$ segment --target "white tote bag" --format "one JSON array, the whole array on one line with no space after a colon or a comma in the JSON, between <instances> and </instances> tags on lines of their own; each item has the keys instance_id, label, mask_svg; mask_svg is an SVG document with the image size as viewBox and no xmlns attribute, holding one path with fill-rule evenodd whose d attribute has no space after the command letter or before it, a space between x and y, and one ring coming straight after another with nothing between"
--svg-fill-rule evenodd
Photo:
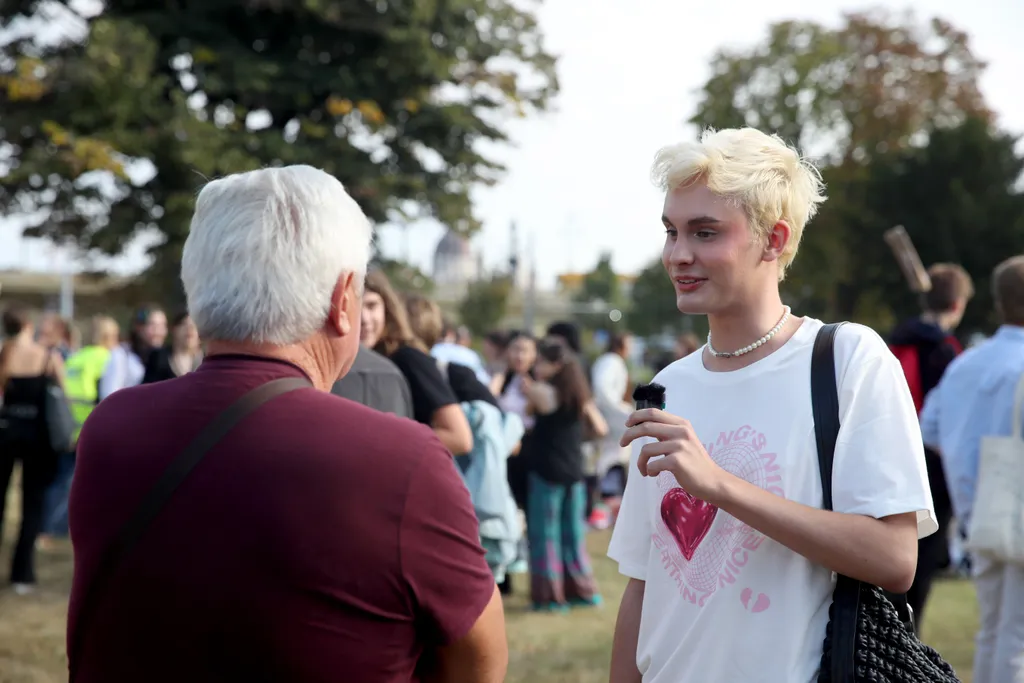
<instances>
[{"instance_id":1,"label":"white tote bag","mask_svg":"<svg viewBox=\"0 0 1024 683\"><path fill-rule=\"evenodd\" d=\"M1012 416L1011 436L987 436L982 438L978 478L974 506L969 526L966 546L968 550L1001 562L1024 565L1024 439L1022 435L1021 411L1024 406L1024 375L1017 383Z\"/></svg>"}]
</instances>

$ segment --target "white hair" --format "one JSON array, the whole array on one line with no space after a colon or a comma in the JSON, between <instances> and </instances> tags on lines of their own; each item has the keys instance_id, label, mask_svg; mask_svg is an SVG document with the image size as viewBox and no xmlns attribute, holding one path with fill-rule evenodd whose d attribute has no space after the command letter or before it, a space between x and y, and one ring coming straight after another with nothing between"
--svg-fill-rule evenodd
<instances>
[{"instance_id":1,"label":"white hair","mask_svg":"<svg viewBox=\"0 0 1024 683\"><path fill-rule=\"evenodd\" d=\"M372 231L369 220L337 179L322 171L303 164L234 174L208 183L200 193L182 256L181 274L190 313L203 339L285 345L306 340L322 327L330 310L332 292L340 275L352 273L361 292L370 256Z\"/></svg>"},{"instance_id":2,"label":"white hair","mask_svg":"<svg viewBox=\"0 0 1024 683\"><path fill-rule=\"evenodd\" d=\"M698 182L704 182L710 191L717 195L735 202L745 213L754 235L764 239L778 221L785 221L791 229L790 238L779 260L780 280L795 257L804 228L825 199L823 183L818 169L776 135L769 135L750 127L740 129L704 130L699 142L686 142L663 148L657 153L652 169L652 179L662 189L668 191Z\"/></svg>"}]
</instances>

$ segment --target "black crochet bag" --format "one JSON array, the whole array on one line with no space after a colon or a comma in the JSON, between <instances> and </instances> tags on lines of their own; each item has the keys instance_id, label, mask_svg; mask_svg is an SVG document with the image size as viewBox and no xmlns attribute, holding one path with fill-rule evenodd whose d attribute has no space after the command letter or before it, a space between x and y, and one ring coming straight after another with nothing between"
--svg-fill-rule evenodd
<instances>
[{"instance_id":1,"label":"black crochet bag","mask_svg":"<svg viewBox=\"0 0 1024 683\"><path fill-rule=\"evenodd\" d=\"M834 590L817 681L821 683L959 683L954 670L936 651L920 642L914 632L912 615L905 596L892 596L875 587L840 574ZM834 337L842 323L825 325L817 335L812 354L811 382L813 414L825 510L832 510L832 482L833 460L840 424L834 355Z\"/></svg>"}]
</instances>

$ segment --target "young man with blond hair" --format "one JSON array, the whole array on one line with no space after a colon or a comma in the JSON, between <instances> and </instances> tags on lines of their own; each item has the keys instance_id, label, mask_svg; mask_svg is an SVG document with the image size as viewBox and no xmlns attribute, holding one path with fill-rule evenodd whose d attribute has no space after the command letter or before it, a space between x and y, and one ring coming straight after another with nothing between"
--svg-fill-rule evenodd
<instances>
[{"instance_id":1,"label":"young man with blond hair","mask_svg":"<svg viewBox=\"0 0 1024 683\"><path fill-rule=\"evenodd\" d=\"M834 341L841 427L834 455L833 511L824 511L810 395L811 350L823 322L792 314L780 298L779 283L795 257L804 228L824 199L819 173L779 139L752 129L707 131L699 141L669 146L658 153L652 175L665 192L663 261L682 313L707 315L710 332L706 346L662 370L654 380L667 388L667 410L643 409L630 415L622 443L633 445L630 475L609 553L630 580L621 603L612 655L612 683L679 683L693 681L723 681L807 683L816 679L836 572L896 592L905 592L913 581L918 537L935 531L917 416L898 363L877 334L861 325L845 324Z\"/></svg>"}]
</instances>

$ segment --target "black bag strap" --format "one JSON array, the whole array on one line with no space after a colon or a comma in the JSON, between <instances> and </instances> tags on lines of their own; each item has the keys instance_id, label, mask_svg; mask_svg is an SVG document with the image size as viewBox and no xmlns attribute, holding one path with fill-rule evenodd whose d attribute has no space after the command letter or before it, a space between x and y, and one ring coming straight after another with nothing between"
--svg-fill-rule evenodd
<instances>
[{"instance_id":1,"label":"black bag strap","mask_svg":"<svg viewBox=\"0 0 1024 683\"><path fill-rule=\"evenodd\" d=\"M133 548L176 491L207 453L247 416L275 397L313 385L305 378L289 377L270 381L249 391L213 418L183 450L172 461L121 529L114 542L103 555L91 584L86 588L78 614L74 637L69 649L70 680L74 679L88 622L115 569Z\"/></svg>"},{"instance_id":2,"label":"black bag strap","mask_svg":"<svg viewBox=\"0 0 1024 683\"><path fill-rule=\"evenodd\" d=\"M840 426L839 402L834 352L834 341L839 329L844 323L834 323L823 326L818 333L812 350L811 377L812 408L823 495L823 509L833 510L833 462ZM854 653L862 582L839 574L833 596L832 683L854 682ZM885 592L885 597L892 602L904 624L913 633L913 616L905 595L897 595Z\"/></svg>"}]
</instances>

